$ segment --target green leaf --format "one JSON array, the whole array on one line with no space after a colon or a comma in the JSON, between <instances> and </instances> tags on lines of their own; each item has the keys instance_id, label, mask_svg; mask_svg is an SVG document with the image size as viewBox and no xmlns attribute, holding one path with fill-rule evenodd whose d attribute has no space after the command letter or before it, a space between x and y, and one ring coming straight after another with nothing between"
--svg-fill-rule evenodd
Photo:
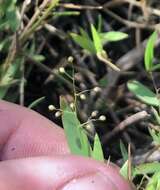
<instances>
[{"instance_id":1,"label":"green leaf","mask_svg":"<svg viewBox=\"0 0 160 190\"><path fill-rule=\"evenodd\" d=\"M16 1L14 0L5 0L7 1L2 0L0 3L0 30L4 29L4 27L8 27L14 32L16 31L20 23L20 20L18 19L17 12Z\"/></svg>"},{"instance_id":2,"label":"green leaf","mask_svg":"<svg viewBox=\"0 0 160 190\"><path fill-rule=\"evenodd\" d=\"M86 134L79 121L75 112L71 110L66 101L62 96L60 99L61 110L63 111L62 116L62 121L66 137L67 137L68 144L72 153L74 154L86 156L90 156L90 152L91 148Z\"/></svg>"},{"instance_id":3,"label":"green leaf","mask_svg":"<svg viewBox=\"0 0 160 190\"><path fill-rule=\"evenodd\" d=\"M100 140L98 136L98 134L96 134L94 140L94 145L92 153L92 158L93 158L100 161L104 161L104 157L102 148Z\"/></svg>"},{"instance_id":4,"label":"green leaf","mask_svg":"<svg viewBox=\"0 0 160 190\"><path fill-rule=\"evenodd\" d=\"M5 12L9 9L15 6L15 5L17 1L18 0L1 0L0 2L0 6L1 10L3 10Z\"/></svg>"},{"instance_id":5,"label":"green leaf","mask_svg":"<svg viewBox=\"0 0 160 190\"><path fill-rule=\"evenodd\" d=\"M153 129L149 129L151 128L148 129L151 136L152 136L153 140L156 145L160 145L160 133L156 131Z\"/></svg>"},{"instance_id":6,"label":"green leaf","mask_svg":"<svg viewBox=\"0 0 160 190\"><path fill-rule=\"evenodd\" d=\"M37 105L45 100L45 99L44 95L43 97L41 97L32 102L32 103L27 107L31 109L37 106Z\"/></svg>"},{"instance_id":7,"label":"green leaf","mask_svg":"<svg viewBox=\"0 0 160 190\"><path fill-rule=\"evenodd\" d=\"M152 111L156 120L158 124L159 126L160 124L160 116L156 109L155 110L152 106Z\"/></svg>"},{"instance_id":8,"label":"green leaf","mask_svg":"<svg viewBox=\"0 0 160 190\"><path fill-rule=\"evenodd\" d=\"M33 60L35 60L37 62L41 62L45 60L45 56L44 55L36 54L31 56Z\"/></svg>"},{"instance_id":9,"label":"green leaf","mask_svg":"<svg viewBox=\"0 0 160 190\"><path fill-rule=\"evenodd\" d=\"M121 140L120 141L120 148L123 159L123 160L125 163L128 159L128 153L125 147L125 146Z\"/></svg>"},{"instance_id":10,"label":"green leaf","mask_svg":"<svg viewBox=\"0 0 160 190\"><path fill-rule=\"evenodd\" d=\"M80 12L78 11L68 11L58 12L54 11L53 14L53 15L57 17L68 16L76 16L80 15Z\"/></svg>"},{"instance_id":11,"label":"green leaf","mask_svg":"<svg viewBox=\"0 0 160 190\"><path fill-rule=\"evenodd\" d=\"M92 36L94 44L95 50L96 48L96 53L101 53L103 50L103 48L101 40L99 35L96 29L93 24L91 24L91 28Z\"/></svg>"},{"instance_id":12,"label":"green leaf","mask_svg":"<svg viewBox=\"0 0 160 190\"><path fill-rule=\"evenodd\" d=\"M145 66L146 71L149 72L151 71L153 66L154 50L154 45L158 36L157 32L154 32L150 37L147 43L147 47L146 45L144 60Z\"/></svg>"},{"instance_id":13,"label":"green leaf","mask_svg":"<svg viewBox=\"0 0 160 190\"><path fill-rule=\"evenodd\" d=\"M153 65L151 69L151 71L153 71L160 70L160 64L155 64L157 65Z\"/></svg>"},{"instance_id":14,"label":"green leaf","mask_svg":"<svg viewBox=\"0 0 160 190\"><path fill-rule=\"evenodd\" d=\"M156 172L149 181L149 183L147 185L146 190L159 190L160 188L160 172Z\"/></svg>"},{"instance_id":15,"label":"green leaf","mask_svg":"<svg viewBox=\"0 0 160 190\"><path fill-rule=\"evenodd\" d=\"M11 86L10 83L11 85L17 72L19 71L20 65L23 61L23 59L18 59L13 63L11 64L5 73L4 74L1 70L2 74L1 72L2 76L2 78L0 82L0 99L3 99L6 95L10 86Z\"/></svg>"},{"instance_id":16,"label":"green leaf","mask_svg":"<svg viewBox=\"0 0 160 190\"><path fill-rule=\"evenodd\" d=\"M102 15L100 13L98 16L98 28L97 26L98 30L97 28L98 33L100 33L102 29Z\"/></svg>"},{"instance_id":17,"label":"green leaf","mask_svg":"<svg viewBox=\"0 0 160 190\"><path fill-rule=\"evenodd\" d=\"M128 38L128 34L122 32L110 31L111 32L100 33L100 37L102 42L103 42L103 44L107 42L113 42L121 40Z\"/></svg>"},{"instance_id":18,"label":"green leaf","mask_svg":"<svg viewBox=\"0 0 160 190\"><path fill-rule=\"evenodd\" d=\"M157 97L155 93L150 90L149 88L137 81L131 81L127 83L128 88L135 96L136 94L136 97L145 103L149 105L155 106L159 107L160 105L160 101Z\"/></svg>"},{"instance_id":19,"label":"green leaf","mask_svg":"<svg viewBox=\"0 0 160 190\"><path fill-rule=\"evenodd\" d=\"M15 32L19 26L20 22L18 18L17 17L16 10L15 9L8 11L6 14L6 19L9 25L13 32L14 31Z\"/></svg>"},{"instance_id":20,"label":"green leaf","mask_svg":"<svg viewBox=\"0 0 160 190\"><path fill-rule=\"evenodd\" d=\"M156 162L151 162L153 163L149 163L141 164L135 167L134 172L134 174L135 176L140 175L145 175L152 174L156 172L160 171L160 163Z\"/></svg>"},{"instance_id":21,"label":"green leaf","mask_svg":"<svg viewBox=\"0 0 160 190\"><path fill-rule=\"evenodd\" d=\"M90 53L95 54L96 52L93 42L88 38L86 38L77 34L73 33L70 33L70 34L74 41L84 49L88 51Z\"/></svg>"},{"instance_id":22,"label":"green leaf","mask_svg":"<svg viewBox=\"0 0 160 190\"><path fill-rule=\"evenodd\" d=\"M88 34L84 29L80 27L80 32L83 38L89 39L90 41L90 38Z\"/></svg>"},{"instance_id":23,"label":"green leaf","mask_svg":"<svg viewBox=\"0 0 160 190\"><path fill-rule=\"evenodd\" d=\"M4 20L5 21L0 21L0 31L5 30L3 29L7 26L8 22Z\"/></svg>"},{"instance_id":24,"label":"green leaf","mask_svg":"<svg viewBox=\"0 0 160 190\"><path fill-rule=\"evenodd\" d=\"M0 52L3 50L7 43L9 43L9 39L7 38L6 38L1 42L0 43Z\"/></svg>"},{"instance_id":25,"label":"green leaf","mask_svg":"<svg viewBox=\"0 0 160 190\"><path fill-rule=\"evenodd\" d=\"M128 179L128 159L123 165L120 170L120 174L126 179Z\"/></svg>"}]
</instances>

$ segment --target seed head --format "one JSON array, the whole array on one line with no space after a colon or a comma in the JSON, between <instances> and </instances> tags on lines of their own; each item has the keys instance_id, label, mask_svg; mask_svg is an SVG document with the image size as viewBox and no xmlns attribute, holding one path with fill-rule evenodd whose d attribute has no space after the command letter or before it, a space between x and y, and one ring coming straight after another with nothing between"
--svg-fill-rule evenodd
<instances>
[{"instance_id":1,"label":"seed head","mask_svg":"<svg viewBox=\"0 0 160 190\"><path fill-rule=\"evenodd\" d=\"M101 90L101 88L99 87L94 87L93 91L94 89L94 92L100 92Z\"/></svg>"},{"instance_id":2,"label":"seed head","mask_svg":"<svg viewBox=\"0 0 160 190\"><path fill-rule=\"evenodd\" d=\"M73 102L71 103L70 104L70 108L73 109L75 108L75 106Z\"/></svg>"},{"instance_id":3,"label":"seed head","mask_svg":"<svg viewBox=\"0 0 160 190\"><path fill-rule=\"evenodd\" d=\"M54 105L52 105L52 104L48 106L49 111L54 111L56 109Z\"/></svg>"},{"instance_id":4,"label":"seed head","mask_svg":"<svg viewBox=\"0 0 160 190\"><path fill-rule=\"evenodd\" d=\"M60 73L65 73L65 68L64 67L60 67L59 70Z\"/></svg>"},{"instance_id":5,"label":"seed head","mask_svg":"<svg viewBox=\"0 0 160 190\"><path fill-rule=\"evenodd\" d=\"M105 121L106 120L106 116L105 115L101 115L99 118L100 121Z\"/></svg>"},{"instance_id":6,"label":"seed head","mask_svg":"<svg viewBox=\"0 0 160 190\"><path fill-rule=\"evenodd\" d=\"M57 118L61 116L61 112L59 111L58 110L55 114L56 119Z\"/></svg>"},{"instance_id":7,"label":"seed head","mask_svg":"<svg viewBox=\"0 0 160 190\"><path fill-rule=\"evenodd\" d=\"M80 97L81 100L86 100L86 96L83 94L81 94Z\"/></svg>"},{"instance_id":8,"label":"seed head","mask_svg":"<svg viewBox=\"0 0 160 190\"><path fill-rule=\"evenodd\" d=\"M69 56L68 58L68 62L71 63L73 63L74 59L72 56Z\"/></svg>"},{"instance_id":9,"label":"seed head","mask_svg":"<svg viewBox=\"0 0 160 190\"><path fill-rule=\"evenodd\" d=\"M91 113L91 117L96 117L98 113L98 111L96 110Z\"/></svg>"}]
</instances>

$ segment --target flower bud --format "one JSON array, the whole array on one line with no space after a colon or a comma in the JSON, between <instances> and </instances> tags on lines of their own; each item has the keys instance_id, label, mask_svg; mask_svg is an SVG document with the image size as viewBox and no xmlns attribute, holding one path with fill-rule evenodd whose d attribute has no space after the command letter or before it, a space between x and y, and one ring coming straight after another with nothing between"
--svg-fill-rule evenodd
<instances>
[{"instance_id":1,"label":"flower bud","mask_svg":"<svg viewBox=\"0 0 160 190\"><path fill-rule=\"evenodd\" d=\"M65 73L65 71L64 67L60 67L59 70L60 73Z\"/></svg>"},{"instance_id":2,"label":"flower bud","mask_svg":"<svg viewBox=\"0 0 160 190\"><path fill-rule=\"evenodd\" d=\"M106 120L106 116L105 115L101 115L99 118L100 121L105 121Z\"/></svg>"},{"instance_id":3,"label":"flower bud","mask_svg":"<svg viewBox=\"0 0 160 190\"><path fill-rule=\"evenodd\" d=\"M52 104L48 106L49 111L54 111L56 109L54 105L52 105Z\"/></svg>"}]
</instances>

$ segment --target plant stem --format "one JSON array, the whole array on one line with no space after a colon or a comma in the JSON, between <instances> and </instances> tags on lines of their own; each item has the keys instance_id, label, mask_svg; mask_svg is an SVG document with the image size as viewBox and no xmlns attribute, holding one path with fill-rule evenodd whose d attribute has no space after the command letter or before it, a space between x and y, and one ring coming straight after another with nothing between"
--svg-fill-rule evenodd
<instances>
[{"instance_id":1,"label":"plant stem","mask_svg":"<svg viewBox=\"0 0 160 190\"><path fill-rule=\"evenodd\" d=\"M43 5L40 7L32 18L33 18L30 23L29 23L24 31L20 37L20 40L22 43L23 44L29 36L33 34L35 31L42 23L49 15L52 10L57 4L59 0L55 0L54 2L53 0L49 7L45 10L42 16L38 19L38 18L43 10L44 10L47 5L48 1L45 1L45 4L41 4Z\"/></svg>"}]
</instances>

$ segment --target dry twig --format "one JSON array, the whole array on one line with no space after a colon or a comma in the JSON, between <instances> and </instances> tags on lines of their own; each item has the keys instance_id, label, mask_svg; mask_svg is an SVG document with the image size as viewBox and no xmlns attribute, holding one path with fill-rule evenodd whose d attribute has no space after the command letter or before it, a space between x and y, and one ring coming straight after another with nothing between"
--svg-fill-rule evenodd
<instances>
[{"instance_id":1,"label":"dry twig","mask_svg":"<svg viewBox=\"0 0 160 190\"><path fill-rule=\"evenodd\" d=\"M106 143L106 141L110 140L112 138L120 132L124 130L125 130L125 128L132 124L136 124L135 123L141 120L143 120L149 117L150 116L146 111L143 111L139 112L135 114L130 116L126 119L123 121L109 133L104 135L102 138L102 143Z\"/></svg>"}]
</instances>

